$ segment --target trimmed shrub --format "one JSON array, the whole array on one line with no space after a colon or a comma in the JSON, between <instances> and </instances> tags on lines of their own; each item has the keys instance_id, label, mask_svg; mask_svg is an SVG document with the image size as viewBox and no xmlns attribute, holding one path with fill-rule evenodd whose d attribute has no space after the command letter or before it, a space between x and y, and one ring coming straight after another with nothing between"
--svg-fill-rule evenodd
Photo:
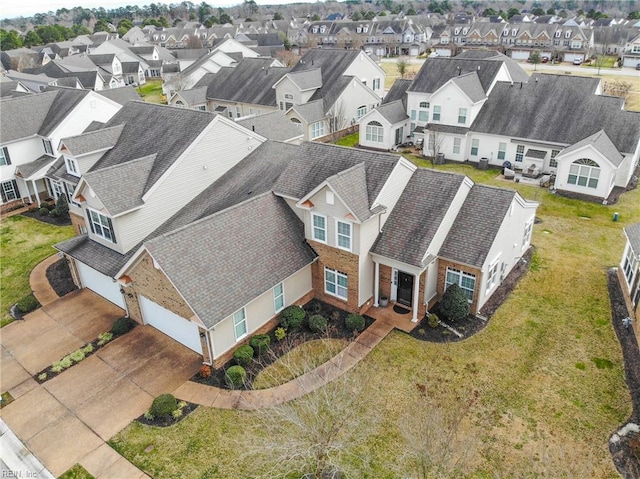
<instances>
[{"instance_id":1,"label":"trimmed shrub","mask_svg":"<svg viewBox=\"0 0 640 479\"><path fill-rule=\"evenodd\" d=\"M135 327L136 323L135 321L128 317L122 317L115 320L112 326L111 333L116 336L118 336L127 333Z\"/></svg>"},{"instance_id":2,"label":"trimmed shrub","mask_svg":"<svg viewBox=\"0 0 640 479\"><path fill-rule=\"evenodd\" d=\"M60 216L60 212L55 208L49 212L49 215L53 217L57 217Z\"/></svg>"},{"instance_id":3,"label":"trimmed shrub","mask_svg":"<svg viewBox=\"0 0 640 479\"><path fill-rule=\"evenodd\" d=\"M260 334L256 335L250 339L250 345L258 355L262 355L269 349L270 343L270 337L266 334Z\"/></svg>"},{"instance_id":4,"label":"trimmed shrub","mask_svg":"<svg viewBox=\"0 0 640 479\"><path fill-rule=\"evenodd\" d=\"M429 316L427 321L429 326L432 328L434 328L438 327L439 323L439 318L435 313L431 313Z\"/></svg>"},{"instance_id":5,"label":"trimmed shrub","mask_svg":"<svg viewBox=\"0 0 640 479\"><path fill-rule=\"evenodd\" d=\"M237 348L233 354L234 359L238 365L242 366L246 366L250 364L253 359L254 351L253 347L249 345L243 345Z\"/></svg>"},{"instance_id":6,"label":"trimmed shrub","mask_svg":"<svg viewBox=\"0 0 640 479\"><path fill-rule=\"evenodd\" d=\"M78 349L69 355L69 356L73 362L77 363L81 361L85 358L85 354L83 350L84 349Z\"/></svg>"},{"instance_id":7,"label":"trimmed shrub","mask_svg":"<svg viewBox=\"0 0 640 479\"><path fill-rule=\"evenodd\" d=\"M60 195L56 202L56 206L55 208L60 216L63 216L67 214L69 210L69 208L66 195Z\"/></svg>"},{"instance_id":8,"label":"trimmed shrub","mask_svg":"<svg viewBox=\"0 0 640 479\"><path fill-rule=\"evenodd\" d=\"M42 207L38 209L40 217L41 216L45 216L49 215L49 209L45 206Z\"/></svg>"},{"instance_id":9,"label":"trimmed shrub","mask_svg":"<svg viewBox=\"0 0 640 479\"><path fill-rule=\"evenodd\" d=\"M283 310L280 315L280 325L287 330L295 330L301 327L306 314L303 308L297 305L291 305Z\"/></svg>"},{"instance_id":10,"label":"trimmed shrub","mask_svg":"<svg viewBox=\"0 0 640 479\"><path fill-rule=\"evenodd\" d=\"M459 321L465 318L469 315L470 309L467 298L462 289L456 284L451 284L446 290L440 302L439 308L443 315L448 319L452 321Z\"/></svg>"},{"instance_id":11,"label":"trimmed shrub","mask_svg":"<svg viewBox=\"0 0 640 479\"><path fill-rule=\"evenodd\" d=\"M365 326L365 319L362 315L356 314L349 314L345 320L345 325L348 330L353 332L358 331L362 331Z\"/></svg>"},{"instance_id":12,"label":"trimmed shrub","mask_svg":"<svg viewBox=\"0 0 640 479\"><path fill-rule=\"evenodd\" d=\"M325 332L327 328L327 319L321 315L311 315L308 320L308 324L310 331L318 333Z\"/></svg>"},{"instance_id":13,"label":"trimmed shrub","mask_svg":"<svg viewBox=\"0 0 640 479\"><path fill-rule=\"evenodd\" d=\"M156 418L168 416L172 415L173 411L177 409L177 401L175 397L171 394L163 394L155 398L153 402L149 411L152 416Z\"/></svg>"},{"instance_id":14,"label":"trimmed shrub","mask_svg":"<svg viewBox=\"0 0 640 479\"><path fill-rule=\"evenodd\" d=\"M275 331L274 333L276 340L281 341L286 337L286 330L282 327L278 327Z\"/></svg>"},{"instance_id":15,"label":"trimmed shrub","mask_svg":"<svg viewBox=\"0 0 640 479\"><path fill-rule=\"evenodd\" d=\"M112 333L108 332L103 332L98 335L98 341L97 345L102 346L112 340L113 336Z\"/></svg>"},{"instance_id":16,"label":"trimmed shrub","mask_svg":"<svg viewBox=\"0 0 640 479\"><path fill-rule=\"evenodd\" d=\"M228 386L232 389L236 389L242 386L246 379L246 371L242 366L238 365L234 365L227 369L225 373L225 380Z\"/></svg>"},{"instance_id":17,"label":"trimmed shrub","mask_svg":"<svg viewBox=\"0 0 640 479\"><path fill-rule=\"evenodd\" d=\"M40 306L40 304L33 294L29 294L21 299L17 304L18 309L21 313L25 314L35 310Z\"/></svg>"}]
</instances>

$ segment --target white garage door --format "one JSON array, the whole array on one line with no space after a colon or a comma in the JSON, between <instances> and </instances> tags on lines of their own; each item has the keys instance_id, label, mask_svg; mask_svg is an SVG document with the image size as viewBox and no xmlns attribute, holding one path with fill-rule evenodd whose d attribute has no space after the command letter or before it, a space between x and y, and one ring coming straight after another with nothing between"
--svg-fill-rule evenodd
<instances>
[{"instance_id":1,"label":"white garage door","mask_svg":"<svg viewBox=\"0 0 640 479\"><path fill-rule=\"evenodd\" d=\"M161 331L190 349L202 354L202 348L197 324L179 316L145 297L140 295L139 298L139 303L145 323L150 325Z\"/></svg>"},{"instance_id":2,"label":"white garage door","mask_svg":"<svg viewBox=\"0 0 640 479\"><path fill-rule=\"evenodd\" d=\"M122 308L125 309L125 304L124 299L120 291L120 285L111 278L82 263L75 261L80 278L83 287L87 288L95 292L101 296Z\"/></svg>"}]
</instances>

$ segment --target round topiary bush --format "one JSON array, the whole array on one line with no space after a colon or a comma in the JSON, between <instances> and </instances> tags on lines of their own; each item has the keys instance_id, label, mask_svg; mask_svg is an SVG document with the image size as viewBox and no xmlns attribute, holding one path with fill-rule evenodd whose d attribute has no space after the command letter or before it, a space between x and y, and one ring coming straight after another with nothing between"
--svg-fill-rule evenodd
<instances>
[{"instance_id":1,"label":"round topiary bush","mask_svg":"<svg viewBox=\"0 0 640 479\"><path fill-rule=\"evenodd\" d=\"M116 336L124 334L128 332L135 327L136 324L135 321L128 317L122 317L115 320L112 326L111 333Z\"/></svg>"},{"instance_id":2,"label":"round topiary bush","mask_svg":"<svg viewBox=\"0 0 640 479\"><path fill-rule=\"evenodd\" d=\"M40 217L41 216L45 216L49 215L49 209L45 206L42 207L38 209Z\"/></svg>"},{"instance_id":3,"label":"round topiary bush","mask_svg":"<svg viewBox=\"0 0 640 479\"><path fill-rule=\"evenodd\" d=\"M327 328L327 319L321 315L313 315L309 317L308 322L309 329L313 332L320 333L325 332Z\"/></svg>"},{"instance_id":4,"label":"round topiary bush","mask_svg":"<svg viewBox=\"0 0 640 479\"><path fill-rule=\"evenodd\" d=\"M349 314L345 320L345 325L348 330L353 332L358 331L362 331L365 326L365 319L362 315L356 314Z\"/></svg>"},{"instance_id":5,"label":"round topiary bush","mask_svg":"<svg viewBox=\"0 0 640 479\"><path fill-rule=\"evenodd\" d=\"M236 349L233 355L234 359L238 365L245 366L249 365L253 359L254 351L253 347L249 345L243 345Z\"/></svg>"},{"instance_id":6,"label":"round topiary bush","mask_svg":"<svg viewBox=\"0 0 640 479\"><path fill-rule=\"evenodd\" d=\"M448 320L455 321L459 321L465 318L469 315L470 309L468 300L462 289L456 284L451 284L446 290L440 302L439 310Z\"/></svg>"},{"instance_id":7,"label":"round topiary bush","mask_svg":"<svg viewBox=\"0 0 640 479\"><path fill-rule=\"evenodd\" d=\"M40 304L33 294L28 294L19 301L18 300L17 307L21 313L25 314L35 310L40 306Z\"/></svg>"},{"instance_id":8,"label":"round topiary bush","mask_svg":"<svg viewBox=\"0 0 640 479\"><path fill-rule=\"evenodd\" d=\"M225 380L228 386L232 389L236 389L242 386L246 379L246 371L242 366L238 365L234 365L227 369L225 373Z\"/></svg>"},{"instance_id":9,"label":"round topiary bush","mask_svg":"<svg viewBox=\"0 0 640 479\"><path fill-rule=\"evenodd\" d=\"M149 411L153 417L158 418L167 416L171 416L174 410L177 409L177 401L175 397L171 394L163 394L155 398L153 402Z\"/></svg>"},{"instance_id":10,"label":"round topiary bush","mask_svg":"<svg viewBox=\"0 0 640 479\"><path fill-rule=\"evenodd\" d=\"M270 343L270 337L265 334L261 334L255 336L250 339L250 345L258 355L262 355L269 349Z\"/></svg>"},{"instance_id":11,"label":"round topiary bush","mask_svg":"<svg viewBox=\"0 0 640 479\"><path fill-rule=\"evenodd\" d=\"M280 315L280 325L288 330L295 330L301 327L306 314L303 308L299 306L295 305L291 305L283 310Z\"/></svg>"},{"instance_id":12,"label":"round topiary bush","mask_svg":"<svg viewBox=\"0 0 640 479\"><path fill-rule=\"evenodd\" d=\"M56 209L58 208L55 208L50 211L49 210L49 215L53 217L57 217L60 216L60 212Z\"/></svg>"}]
</instances>

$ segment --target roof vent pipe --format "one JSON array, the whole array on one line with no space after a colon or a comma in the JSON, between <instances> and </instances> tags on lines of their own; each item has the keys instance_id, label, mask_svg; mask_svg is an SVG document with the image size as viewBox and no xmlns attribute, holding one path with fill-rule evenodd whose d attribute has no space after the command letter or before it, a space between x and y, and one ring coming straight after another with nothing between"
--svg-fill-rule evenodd
<instances>
[{"instance_id":1,"label":"roof vent pipe","mask_svg":"<svg viewBox=\"0 0 640 479\"><path fill-rule=\"evenodd\" d=\"M523 82L520 82L520 89L524 88L523 87Z\"/></svg>"}]
</instances>

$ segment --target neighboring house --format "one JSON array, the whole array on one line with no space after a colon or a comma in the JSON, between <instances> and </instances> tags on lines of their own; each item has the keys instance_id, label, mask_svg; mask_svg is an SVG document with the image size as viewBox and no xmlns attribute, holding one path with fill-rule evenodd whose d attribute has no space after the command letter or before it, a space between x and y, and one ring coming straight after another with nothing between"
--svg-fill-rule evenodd
<instances>
[{"instance_id":1,"label":"neighboring house","mask_svg":"<svg viewBox=\"0 0 640 479\"><path fill-rule=\"evenodd\" d=\"M138 110L156 109L155 115L132 115L130 103L108 123L102 134L117 136L114 147L88 169L73 194L87 216L88 233L56 246L71 259L76 280L123 307L138 322L151 325L203 356L203 361L220 367L238 345L275 324L277 315L284 307L316 297L348 311L363 311L378 305L381 294L411 309L413 321L440 297L449 284L461 285L476 314L529 246L537 204L523 199L517 192L476 185L465 176L417 168L401 156L309 142L299 145L251 139L252 130L238 126L236 139L227 118L194 111L135 105ZM72 139L97 146L99 142L85 140L97 131ZM168 159L162 145L178 145ZM258 146L252 151L237 147L241 141ZM187 120L191 129L174 128ZM142 118L154 118L141 126Z\"/></svg>"},{"instance_id":2,"label":"neighboring house","mask_svg":"<svg viewBox=\"0 0 640 479\"><path fill-rule=\"evenodd\" d=\"M624 293L630 301L632 305L636 319L640 316L640 223L636 223L623 229L626 240L624 251L620 263L620 267L624 281L621 285ZM633 325L637 331L638 324Z\"/></svg>"},{"instance_id":3,"label":"neighboring house","mask_svg":"<svg viewBox=\"0 0 640 479\"><path fill-rule=\"evenodd\" d=\"M24 84L17 80L12 80L5 76L0 76L0 98L6 98L14 96L23 96L26 94L30 94L32 93Z\"/></svg>"},{"instance_id":4,"label":"neighboring house","mask_svg":"<svg viewBox=\"0 0 640 479\"><path fill-rule=\"evenodd\" d=\"M365 52L356 50L314 49L306 52L291 70L273 85L278 107L285 112L292 122L299 124L305 136L305 140L312 140L349 127L380 103L384 93L385 73Z\"/></svg>"},{"instance_id":5,"label":"neighboring house","mask_svg":"<svg viewBox=\"0 0 640 479\"><path fill-rule=\"evenodd\" d=\"M627 67L631 67L636 68L640 63L640 34L638 34L625 44L624 50L622 54L622 66Z\"/></svg>"},{"instance_id":6,"label":"neighboring house","mask_svg":"<svg viewBox=\"0 0 640 479\"><path fill-rule=\"evenodd\" d=\"M269 139L286 143L299 144L302 142L304 136L297 126L288 119L282 111L277 110L272 112L259 115L255 115L242 118L235 120L240 124L246 128L257 133L262 136Z\"/></svg>"},{"instance_id":7,"label":"neighboring house","mask_svg":"<svg viewBox=\"0 0 640 479\"><path fill-rule=\"evenodd\" d=\"M57 193L45 178L47 170L56 161L60 139L64 137L82 132L94 121L107 122L120 108L119 104L92 91L62 88L38 94L4 99L0 102L2 113L0 117L0 180L2 204L20 201L34 202L40 205L41 196L53 196Z\"/></svg>"},{"instance_id":8,"label":"neighboring house","mask_svg":"<svg viewBox=\"0 0 640 479\"><path fill-rule=\"evenodd\" d=\"M110 88L124 86L125 82L123 74L122 62L115 53L108 53L106 54L89 54L87 56L99 69L105 78L109 77ZM111 83L115 81L115 86Z\"/></svg>"},{"instance_id":9,"label":"neighboring house","mask_svg":"<svg viewBox=\"0 0 640 479\"><path fill-rule=\"evenodd\" d=\"M187 90L183 90L175 92L168 101L169 105L175 106L183 108L188 108L196 110L207 111L207 86L203 86Z\"/></svg>"},{"instance_id":10,"label":"neighboring house","mask_svg":"<svg viewBox=\"0 0 640 479\"><path fill-rule=\"evenodd\" d=\"M52 78L64 78L73 77L77 78L85 89L90 89L95 91L99 91L109 87L108 82L95 64L84 55L77 55L72 57L68 57L63 60L53 60L42 67L30 69L26 69L24 73L39 74L43 74Z\"/></svg>"},{"instance_id":11,"label":"neighboring house","mask_svg":"<svg viewBox=\"0 0 640 479\"><path fill-rule=\"evenodd\" d=\"M10 70L5 73L5 76L11 80L18 81L30 91L30 92L37 93L44 91L48 86L55 86L59 83L57 78L49 77L43 74L37 74L37 75Z\"/></svg>"}]
</instances>

